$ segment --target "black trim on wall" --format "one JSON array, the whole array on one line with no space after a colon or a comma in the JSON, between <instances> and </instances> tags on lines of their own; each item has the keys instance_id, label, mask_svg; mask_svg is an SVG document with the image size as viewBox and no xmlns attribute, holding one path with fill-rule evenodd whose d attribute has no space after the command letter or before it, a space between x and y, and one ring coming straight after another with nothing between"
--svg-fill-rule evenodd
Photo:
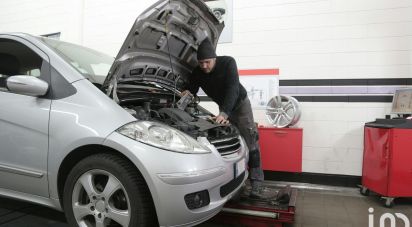
<instances>
[{"instance_id":1,"label":"black trim on wall","mask_svg":"<svg viewBox=\"0 0 412 227\"><path fill-rule=\"evenodd\" d=\"M370 85L374 86L379 85L412 85L412 78L393 78L389 79L316 79L310 80L312 79L294 80L279 80L279 86L361 86L361 85L365 86Z\"/></svg>"},{"instance_id":2,"label":"black trim on wall","mask_svg":"<svg viewBox=\"0 0 412 227\"><path fill-rule=\"evenodd\" d=\"M279 80L279 87L286 86L300 87L309 86L327 86L331 87L336 86L399 86L405 86L412 85L412 78L392 78L388 79L320 79L288 80ZM373 102L392 103L393 96L389 94L381 95L373 95L368 94L362 95L355 95L319 95L298 96L291 95L301 102Z\"/></svg>"},{"instance_id":3,"label":"black trim on wall","mask_svg":"<svg viewBox=\"0 0 412 227\"><path fill-rule=\"evenodd\" d=\"M335 80L331 80L331 86L363 86L368 84L368 80L366 79L337 79Z\"/></svg>"},{"instance_id":4,"label":"black trim on wall","mask_svg":"<svg viewBox=\"0 0 412 227\"><path fill-rule=\"evenodd\" d=\"M300 102L378 102L391 103L393 98L393 96L368 96L364 95L366 96L292 96L295 98ZM212 101L212 99L206 96L200 96L200 101Z\"/></svg>"},{"instance_id":5,"label":"black trim on wall","mask_svg":"<svg viewBox=\"0 0 412 227\"><path fill-rule=\"evenodd\" d=\"M389 79L320 79L288 80L279 80L279 86L394 86L392 85L405 86L412 85L412 78L393 78ZM341 95L343 96L335 95L319 95L301 96L292 96L300 102L373 102L392 103L393 95ZM209 97L205 96L200 96L200 101L212 101Z\"/></svg>"},{"instance_id":6,"label":"black trim on wall","mask_svg":"<svg viewBox=\"0 0 412 227\"><path fill-rule=\"evenodd\" d=\"M364 96L292 96L295 98L300 102L379 102L390 103L392 102L393 96L370 96L366 95Z\"/></svg>"},{"instance_id":7,"label":"black trim on wall","mask_svg":"<svg viewBox=\"0 0 412 227\"><path fill-rule=\"evenodd\" d=\"M292 96L295 98L300 102L376 102L391 103L393 98L393 96L370 96L364 95L366 96ZM212 101L212 99L206 96L200 96L200 101Z\"/></svg>"},{"instance_id":8,"label":"black trim on wall","mask_svg":"<svg viewBox=\"0 0 412 227\"><path fill-rule=\"evenodd\" d=\"M309 173L298 173L270 171L264 171L265 180L278 181L294 182L305 183L318 184L332 186L352 187L356 187L361 184L361 176L339 175L331 174Z\"/></svg>"},{"instance_id":9,"label":"black trim on wall","mask_svg":"<svg viewBox=\"0 0 412 227\"><path fill-rule=\"evenodd\" d=\"M409 79L405 78L403 79L384 79L368 80L368 85L376 86L377 85L381 85L385 86L392 85L407 85L412 83L412 79Z\"/></svg>"}]
</instances>

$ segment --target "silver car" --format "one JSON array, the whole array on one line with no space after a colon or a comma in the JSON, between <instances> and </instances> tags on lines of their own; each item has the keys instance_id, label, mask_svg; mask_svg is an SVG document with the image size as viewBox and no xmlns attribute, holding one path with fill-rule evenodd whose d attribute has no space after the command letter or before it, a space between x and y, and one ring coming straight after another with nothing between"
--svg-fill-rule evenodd
<instances>
[{"instance_id":1,"label":"silver car","mask_svg":"<svg viewBox=\"0 0 412 227\"><path fill-rule=\"evenodd\" d=\"M163 1L156 3L137 19L119 53L115 59L90 49L59 41L17 33L0 34L0 195L40 204L64 211L70 226L191 226L201 223L218 213L227 200L237 192L249 174L245 168L248 151L236 128L230 125L219 125L209 119L212 115L189 98L180 100L179 95L196 63L196 49L200 42L208 36L215 45L223 27L201 0Z\"/></svg>"}]
</instances>

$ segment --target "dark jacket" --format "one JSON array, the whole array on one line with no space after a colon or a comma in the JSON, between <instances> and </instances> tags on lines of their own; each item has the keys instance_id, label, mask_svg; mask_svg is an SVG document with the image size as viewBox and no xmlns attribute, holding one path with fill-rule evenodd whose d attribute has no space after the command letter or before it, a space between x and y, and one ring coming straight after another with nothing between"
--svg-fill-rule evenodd
<instances>
[{"instance_id":1,"label":"dark jacket","mask_svg":"<svg viewBox=\"0 0 412 227\"><path fill-rule=\"evenodd\" d=\"M192 73L187 88L192 94L196 94L200 87L212 100L218 104L222 115L226 114L229 118L233 111L247 95L245 88L240 84L237 66L234 58L227 56L220 56L216 58L216 63L214 69L208 74L205 73L197 66Z\"/></svg>"}]
</instances>

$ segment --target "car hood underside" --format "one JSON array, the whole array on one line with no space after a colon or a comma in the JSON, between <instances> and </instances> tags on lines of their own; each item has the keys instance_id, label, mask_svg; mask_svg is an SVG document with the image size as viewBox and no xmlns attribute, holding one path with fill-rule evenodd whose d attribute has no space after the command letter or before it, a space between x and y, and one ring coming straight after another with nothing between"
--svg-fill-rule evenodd
<instances>
[{"instance_id":1,"label":"car hood underside","mask_svg":"<svg viewBox=\"0 0 412 227\"><path fill-rule=\"evenodd\" d=\"M202 0L163 0L158 2L141 14L136 20L120 50L115 60L103 85L107 93L111 93L111 89L117 84L142 81L145 82L153 82L170 90L176 90L181 91L184 87L189 75L197 64L196 54L198 45L206 38L210 39L212 43L216 46L218 39L225 24L219 22L212 12Z\"/></svg>"},{"instance_id":2,"label":"car hood underside","mask_svg":"<svg viewBox=\"0 0 412 227\"><path fill-rule=\"evenodd\" d=\"M175 128L195 138L204 137L214 144L222 155L228 155L236 152L240 149L239 132L234 126L219 124L209 118L213 115L193 101L183 107L179 107L178 102L180 92L185 86L192 71L197 65L196 53L198 45L208 37L215 46L224 26L202 0L161 0L140 15L135 22L116 58L102 87L104 92L113 99L127 111L138 120L145 120L159 122Z\"/></svg>"}]
</instances>

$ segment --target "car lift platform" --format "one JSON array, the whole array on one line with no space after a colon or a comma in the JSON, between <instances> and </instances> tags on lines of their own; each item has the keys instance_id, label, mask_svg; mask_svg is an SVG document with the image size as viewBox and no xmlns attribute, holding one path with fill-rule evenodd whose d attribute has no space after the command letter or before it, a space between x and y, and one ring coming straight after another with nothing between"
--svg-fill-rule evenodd
<instances>
[{"instance_id":1,"label":"car lift platform","mask_svg":"<svg viewBox=\"0 0 412 227\"><path fill-rule=\"evenodd\" d=\"M293 223L294 219L297 195L298 191L287 186L283 188L272 186L267 186L263 187L262 198L258 199L253 199L248 196L250 189L247 185L246 188L240 195L228 202L226 204L220 213L211 220L213 223L233 226L256 227L281 227L285 224Z\"/></svg>"}]
</instances>

